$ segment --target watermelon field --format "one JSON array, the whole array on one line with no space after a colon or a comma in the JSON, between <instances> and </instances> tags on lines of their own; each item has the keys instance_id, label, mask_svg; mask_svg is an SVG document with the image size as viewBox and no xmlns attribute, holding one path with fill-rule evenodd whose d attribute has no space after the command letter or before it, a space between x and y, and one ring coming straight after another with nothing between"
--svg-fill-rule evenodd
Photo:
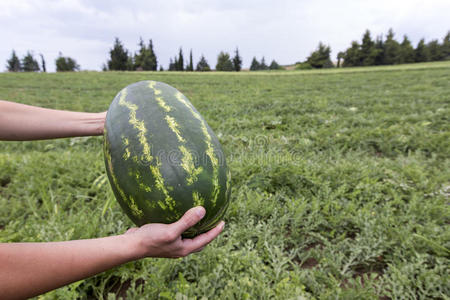
<instances>
[{"instance_id":1,"label":"watermelon field","mask_svg":"<svg viewBox=\"0 0 450 300\"><path fill-rule=\"evenodd\" d=\"M0 73L0 99L51 108L94 112L106 110L116 94L128 84L143 80L156 80L172 85L186 95L212 128L222 144L232 176L231 204L225 217L226 224L223 233L201 252L179 259L146 259L134 262L45 294L38 299L378 299L450 299L450 61L396 66L303 71L271 71L230 73L140 72ZM90 238L120 234L133 226L116 201L106 176L102 148L103 137L76 138L28 142L0 142L0 242L40 242Z\"/></svg>"}]
</instances>

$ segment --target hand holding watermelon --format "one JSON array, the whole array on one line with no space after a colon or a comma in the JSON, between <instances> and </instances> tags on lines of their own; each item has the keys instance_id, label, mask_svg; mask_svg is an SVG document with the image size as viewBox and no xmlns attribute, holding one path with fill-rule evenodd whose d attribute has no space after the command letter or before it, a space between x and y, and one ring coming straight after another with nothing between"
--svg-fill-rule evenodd
<instances>
[{"instance_id":1,"label":"hand holding watermelon","mask_svg":"<svg viewBox=\"0 0 450 300\"><path fill-rule=\"evenodd\" d=\"M214 205L208 208L209 218L203 207L195 207L187 210L182 217L170 224L138 224L142 227L129 229L125 234L93 239L52 242L30 243L0 243L0 299L17 298L29 298L62 286L94 275L127 262L145 257L182 257L201 250L222 232L224 223L219 221L226 209L230 190L230 182L225 171L227 167L221 166L220 170L211 173L217 181L216 188L211 188L214 193ZM106 113L90 113L74 112L46 109L0 100L0 140L13 140L17 141L95 135L102 135ZM199 235L192 239L184 239L180 236L197 226L201 226L192 232ZM217 147L215 140L211 137L207 141L210 145L209 157L215 158L213 146ZM194 201L189 201L199 204L202 194L193 190ZM210 130L199 116L198 120L205 130ZM203 182L204 190L208 191L209 186Z\"/></svg>"},{"instance_id":2,"label":"hand holding watermelon","mask_svg":"<svg viewBox=\"0 0 450 300\"><path fill-rule=\"evenodd\" d=\"M186 256L194 252L201 251L204 247L218 236L224 227L223 221L215 227L207 232L197 236L192 239L182 239L181 234L199 222L204 217L206 212L203 207L196 207L187 211L180 220L171 224L146 224L139 228L132 228L127 231L126 235L134 239L136 250L136 258L153 257L177 258Z\"/></svg>"}]
</instances>

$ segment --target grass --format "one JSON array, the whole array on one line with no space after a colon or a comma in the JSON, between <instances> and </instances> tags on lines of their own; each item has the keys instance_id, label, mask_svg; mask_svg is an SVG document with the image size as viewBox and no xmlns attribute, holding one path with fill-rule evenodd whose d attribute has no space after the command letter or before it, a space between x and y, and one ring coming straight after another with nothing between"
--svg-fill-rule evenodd
<instances>
[{"instance_id":1,"label":"grass","mask_svg":"<svg viewBox=\"0 0 450 300\"><path fill-rule=\"evenodd\" d=\"M126 265L46 294L41 299L79 298L176 299L290 299L294 298L341 299L448 299L450 294L449 279L450 237L449 222L450 169L450 62L399 66L312 71L237 73L126 73L0 74L0 99L9 100L52 108L88 111L105 111L116 93L127 84L141 80L159 80L175 86L191 100L217 134L224 148L233 177L232 203L226 217L226 228L222 235L200 253L181 259L146 259ZM122 233L132 225L116 204L105 177L100 137L90 137L33 142L0 142L0 242L49 241L90 238Z\"/></svg>"}]
</instances>

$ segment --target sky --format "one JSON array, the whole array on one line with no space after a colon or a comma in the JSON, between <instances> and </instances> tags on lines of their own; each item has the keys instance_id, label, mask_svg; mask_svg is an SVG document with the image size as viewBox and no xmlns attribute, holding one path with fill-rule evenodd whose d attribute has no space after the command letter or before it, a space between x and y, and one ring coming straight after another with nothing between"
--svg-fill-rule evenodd
<instances>
[{"instance_id":1,"label":"sky","mask_svg":"<svg viewBox=\"0 0 450 300\"><path fill-rule=\"evenodd\" d=\"M334 61L338 52L347 49L353 40L360 41L366 29L370 30L373 38L381 34L385 35L391 27L396 39L401 41L405 33L415 46L422 37L427 41L435 39L441 40L450 29L450 0L430 0L426 1L410 0L342 0L338 1L326 0L307 1L303 0L146 0L0 0L0 71L6 71L6 62L13 50L22 58L29 50L38 58L42 53L46 61L47 71L55 71L55 60L60 54L74 58L83 70L100 70L107 60L115 38L119 38L127 49L134 53L138 50L138 43L141 36L146 42L152 38L158 61L167 70L170 57L175 57L181 46L186 57L192 48L195 65L203 54L213 69L220 51L225 51L233 55L237 46L243 59L243 67L248 68L253 57L260 59L264 56L267 64L274 59L280 64L286 65L305 60L320 42L330 46Z\"/></svg>"}]
</instances>

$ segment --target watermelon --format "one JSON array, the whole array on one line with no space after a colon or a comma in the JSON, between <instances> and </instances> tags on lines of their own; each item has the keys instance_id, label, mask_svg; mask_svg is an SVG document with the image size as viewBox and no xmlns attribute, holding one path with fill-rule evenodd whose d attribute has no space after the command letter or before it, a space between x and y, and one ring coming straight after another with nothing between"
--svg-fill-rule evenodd
<instances>
[{"instance_id":1,"label":"watermelon","mask_svg":"<svg viewBox=\"0 0 450 300\"><path fill-rule=\"evenodd\" d=\"M220 144L216 136L205 120L184 95L176 89L162 82L150 81L141 81L127 86L118 93L108 109L104 131L104 156L107 173L114 195L125 213L138 226L148 223L171 223L177 221L190 208L202 205L206 210L206 216L197 224L183 233L183 237L193 237L214 227L223 217L229 204L231 188L231 176Z\"/></svg>"}]
</instances>

